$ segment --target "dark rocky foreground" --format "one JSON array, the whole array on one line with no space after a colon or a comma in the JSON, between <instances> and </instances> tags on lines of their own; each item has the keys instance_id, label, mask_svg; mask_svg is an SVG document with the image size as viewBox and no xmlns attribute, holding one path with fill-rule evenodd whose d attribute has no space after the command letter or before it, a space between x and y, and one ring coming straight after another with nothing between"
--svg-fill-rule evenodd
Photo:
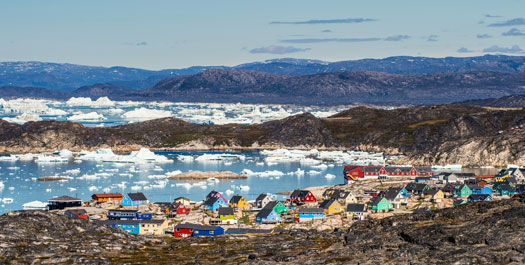
<instances>
[{"instance_id":1,"label":"dark rocky foreground","mask_svg":"<svg viewBox=\"0 0 525 265\"><path fill-rule=\"evenodd\" d=\"M391 217L379 220L362 221L334 232L316 232L312 230L289 231L271 235L253 236L222 236L214 238L189 238L181 240L170 238L154 238L131 236L120 231L49 213L27 213L12 217L0 216L0 255L4 263L18 264L27 263L41 264L46 263L89 263L168 264L324 264L523 264L525 260L525 196L518 196L508 200L467 204L454 208Z\"/></svg>"},{"instance_id":2,"label":"dark rocky foreground","mask_svg":"<svg viewBox=\"0 0 525 265\"><path fill-rule=\"evenodd\" d=\"M107 128L88 128L76 123L47 121L29 122L23 125L13 124L0 120L0 153L52 152L63 149L78 151L84 149L111 148L115 151L128 152L143 147L159 150L262 149L282 148L359 150L370 151L381 151L393 154L404 153L409 156L399 163L420 165L457 163L474 166L484 165L503 166L507 164L525 164L525 129L512 129L519 125L525 125L525 109L496 109L464 105L437 105L432 106L404 108L389 110L385 110L362 107L353 108L328 118L319 119L310 114L302 114L260 124L248 125L229 124L225 125L202 125L189 123L175 118L167 118Z\"/></svg>"}]
</instances>

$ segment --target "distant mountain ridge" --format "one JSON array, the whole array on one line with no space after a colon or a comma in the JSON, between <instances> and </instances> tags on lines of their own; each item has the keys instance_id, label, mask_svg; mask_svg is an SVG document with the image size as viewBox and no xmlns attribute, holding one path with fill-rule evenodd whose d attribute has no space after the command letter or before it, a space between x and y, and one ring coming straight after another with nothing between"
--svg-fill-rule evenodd
<instances>
[{"instance_id":1,"label":"distant mountain ridge","mask_svg":"<svg viewBox=\"0 0 525 265\"><path fill-rule=\"evenodd\" d=\"M212 69L198 74L166 79L149 89L135 90L111 84L98 84L82 87L72 91L57 91L24 87L17 89L10 87L0 87L0 97L37 97L61 99L76 96L96 98L106 96L113 100L128 100L151 101L245 103L268 104L327 105L372 104L383 105L421 105L450 103L460 101L487 98L494 98L523 93L525 86L525 72L513 73L483 72L453 73L441 73L422 75L404 75L365 71L350 71L339 73L328 73L298 76L292 75L283 75L244 70Z\"/></svg>"},{"instance_id":2,"label":"distant mountain ridge","mask_svg":"<svg viewBox=\"0 0 525 265\"><path fill-rule=\"evenodd\" d=\"M168 69L156 71L135 68L121 67L103 67L41 62L0 62L0 86L43 87L53 90L60 90L71 91L83 86L106 83L138 90L152 87L163 79L197 74L210 69L224 69L247 70L276 74L293 75L306 75L352 71L371 71L398 74L419 75L446 72L459 73L477 71L488 71L506 73L512 73L525 71L525 56L486 55L477 57L455 57L435 58L400 56L377 59L352 60L336 62L327 62L316 60L284 58L244 64L232 67L222 66L197 66L181 69Z\"/></svg>"},{"instance_id":3,"label":"distant mountain ridge","mask_svg":"<svg viewBox=\"0 0 525 265\"><path fill-rule=\"evenodd\" d=\"M472 100L469 100L457 103L458 104L464 104L484 106L499 107L509 107L513 108L520 107L525 107L525 94L520 94L522 95L512 95L499 98L492 98Z\"/></svg>"}]
</instances>

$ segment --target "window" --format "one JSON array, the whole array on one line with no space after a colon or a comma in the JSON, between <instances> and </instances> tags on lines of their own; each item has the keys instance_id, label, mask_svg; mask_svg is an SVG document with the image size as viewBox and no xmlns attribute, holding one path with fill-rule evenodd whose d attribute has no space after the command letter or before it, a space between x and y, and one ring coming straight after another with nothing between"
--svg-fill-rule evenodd
<instances>
[{"instance_id":1,"label":"window","mask_svg":"<svg viewBox=\"0 0 525 265\"><path fill-rule=\"evenodd\" d=\"M208 234L213 235L214 233L214 231L210 231L210 233Z\"/></svg>"}]
</instances>

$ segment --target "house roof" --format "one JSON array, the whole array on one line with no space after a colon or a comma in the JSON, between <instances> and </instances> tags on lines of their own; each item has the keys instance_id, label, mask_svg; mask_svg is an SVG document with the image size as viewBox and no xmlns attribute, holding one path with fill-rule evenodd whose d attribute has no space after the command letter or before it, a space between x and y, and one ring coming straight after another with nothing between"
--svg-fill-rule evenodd
<instances>
[{"instance_id":1,"label":"house roof","mask_svg":"<svg viewBox=\"0 0 525 265\"><path fill-rule=\"evenodd\" d=\"M367 210L367 208L365 204L348 204L346 210L347 208L347 212L366 212Z\"/></svg>"},{"instance_id":2,"label":"house roof","mask_svg":"<svg viewBox=\"0 0 525 265\"><path fill-rule=\"evenodd\" d=\"M86 215L87 213L88 212L84 209L70 209L65 212L66 214L68 213L74 215Z\"/></svg>"},{"instance_id":3,"label":"house roof","mask_svg":"<svg viewBox=\"0 0 525 265\"><path fill-rule=\"evenodd\" d=\"M429 185L422 183L410 183L404 188L408 191L422 191Z\"/></svg>"},{"instance_id":4,"label":"house roof","mask_svg":"<svg viewBox=\"0 0 525 265\"><path fill-rule=\"evenodd\" d=\"M234 209L231 207L220 207L218 210L218 214L219 216L224 215L234 215Z\"/></svg>"},{"instance_id":5,"label":"house roof","mask_svg":"<svg viewBox=\"0 0 525 265\"><path fill-rule=\"evenodd\" d=\"M78 198L76 198L69 196L59 196L61 197L56 197L49 200L47 201L54 202L82 202L82 200Z\"/></svg>"},{"instance_id":6,"label":"house roof","mask_svg":"<svg viewBox=\"0 0 525 265\"><path fill-rule=\"evenodd\" d=\"M120 212L125 213L123 212L128 213L134 212L132 213L139 211L137 210L122 210L114 209L112 210L108 210L108 212Z\"/></svg>"},{"instance_id":7,"label":"house roof","mask_svg":"<svg viewBox=\"0 0 525 265\"><path fill-rule=\"evenodd\" d=\"M280 202L276 201L271 201L267 203L263 208L268 208L272 209Z\"/></svg>"},{"instance_id":8,"label":"house roof","mask_svg":"<svg viewBox=\"0 0 525 265\"><path fill-rule=\"evenodd\" d=\"M364 167L363 170L366 173L377 173L381 170L382 166L366 166L368 167Z\"/></svg>"},{"instance_id":9,"label":"house roof","mask_svg":"<svg viewBox=\"0 0 525 265\"><path fill-rule=\"evenodd\" d=\"M266 218L273 212L274 212L273 208L263 208L256 216L256 218Z\"/></svg>"},{"instance_id":10,"label":"house roof","mask_svg":"<svg viewBox=\"0 0 525 265\"><path fill-rule=\"evenodd\" d=\"M189 199L185 197L178 197L174 199L174 201L181 200L185 200L189 201Z\"/></svg>"},{"instance_id":11,"label":"house roof","mask_svg":"<svg viewBox=\"0 0 525 265\"><path fill-rule=\"evenodd\" d=\"M376 196L378 197L374 197L371 201L371 204L374 205L376 205L380 203L383 198L384 197Z\"/></svg>"},{"instance_id":12,"label":"house roof","mask_svg":"<svg viewBox=\"0 0 525 265\"><path fill-rule=\"evenodd\" d=\"M425 172L432 172L432 168L429 166L418 166L413 168L417 169L415 170L420 173Z\"/></svg>"},{"instance_id":13,"label":"house roof","mask_svg":"<svg viewBox=\"0 0 525 265\"><path fill-rule=\"evenodd\" d=\"M232 197L230 201L230 203L234 203L236 204L240 202L243 198L244 197L240 195L236 195Z\"/></svg>"},{"instance_id":14,"label":"house roof","mask_svg":"<svg viewBox=\"0 0 525 265\"><path fill-rule=\"evenodd\" d=\"M440 190L436 188L430 188L432 189L428 189L423 192L423 195L428 195L433 196L437 194L437 193L441 191L442 190Z\"/></svg>"},{"instance_id":15,"label":"house roof","mask_svg":"<svg viewBox=\"0 0 525 265\"><path fill-rule=\"evenodd\" d=\"M206 200L206 201L202 204L207 206L211 206L220 199L218 198L220 197L210 197L210 198Z\"/></svg>"},{"instance_id":16,"label":"house roof","mask_svg":"<svg viewBox=\"0 0 525 265\"><path fill-rule=\"evenodd\" d=\"M256 201L261 201L265 199L268 195L264 193L261 193L256 199Z\"/></svg>"},{"instance_id":17,"label":"house roof","mask_svg":"<svg viewBox=\"0 0 525 265\"><path fill-rule=\"evenodd\" d=\"M328 209L336 200L332 198L333 199L325 200L319 205L319 208Z\"/></svg>"},{"instance_id":18,"label":"house roof","mask_svg":"<svg viewBox=\"0 0 525 265\"><path fill-rule=\"evenodd\" d=\"M324 213L324 209L320 208L300 208L299 211L299 213L317 213L319 214Z\"/></svg>"},{"instance_id":19,"label":"house roof","mask_svg":"<svg viewBox=\"0 0 525 265\"><path fill-rule=\"evenodd\" d=\"M392 200L396 198L403 188L390 187L386 192L384 197L389 200Z\"/></svg>"},{"instance_id":20,"label":"house roof","mask_svg":"<svg viewBox=\"0 0 525 265\"><path fill-rule=\"evenodd\" d=\"M99 194L93 194L92 197L103 198L121 198L124 196L120 193L101 193L103 194L97 193Z\"/></svg>"},{"instance_id":21,"label":"house roof","mask_svg":"<svg viewBox=\"0 0 525 265\"><path fill-rule=\"evenodd\" d=\"M175 228L190 229L196 230L200 230L213 231L221 227L219 226L211 226L195 224L179 224L175 226Z\"/></svg>"},{"instance_id":22,"label":"house roof","mask_svg":"<svg viewBox=\"0 0 525 265\"><path fill-rule=\"evenodd\" d=\"M412 167L402 167L392 166L388 166L384 168L386 169L385 170L390 173L391 172L396 172L396 171L405 173L409 173L412 169Z\"/></svg>"},{"instance_id":23,"label":"house roof","mask_svg":"<svg viewBox=\"0 0 525 265\"><path fill-rule=\"evenodd\" d=\"M474 201L483 201L487 199L488 197L492 197L491 195L487 194L472 194L467 198Z\"/></svg>"},{"instance_id":24,"label":"house roof","mask_svg":"<svg viewBox=\"0 0 525 265\"><path fill-rule=\"evenodd\" d=\"M143 193L139 192L137 193L128 193L128 197L133 201L147 201L147 199L145 195Z\"/></svg>"}]
</instances>

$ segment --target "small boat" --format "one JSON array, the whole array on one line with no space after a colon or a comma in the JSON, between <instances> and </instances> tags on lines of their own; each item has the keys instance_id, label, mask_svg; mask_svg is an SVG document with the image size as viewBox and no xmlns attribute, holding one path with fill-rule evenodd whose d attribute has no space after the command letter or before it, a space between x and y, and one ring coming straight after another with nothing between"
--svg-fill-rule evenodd
<instances>
[{"instance_id":1,"label":"small boat","mask_svg":"<svg viewBox=\"0 0 525 265\"><path fill-rule=\"evenodd\" d=\"M0 156L0 161L15 161L19 160L19 157L14 155L9 155L7 156Z\"/></svg>"}]
</instances>

